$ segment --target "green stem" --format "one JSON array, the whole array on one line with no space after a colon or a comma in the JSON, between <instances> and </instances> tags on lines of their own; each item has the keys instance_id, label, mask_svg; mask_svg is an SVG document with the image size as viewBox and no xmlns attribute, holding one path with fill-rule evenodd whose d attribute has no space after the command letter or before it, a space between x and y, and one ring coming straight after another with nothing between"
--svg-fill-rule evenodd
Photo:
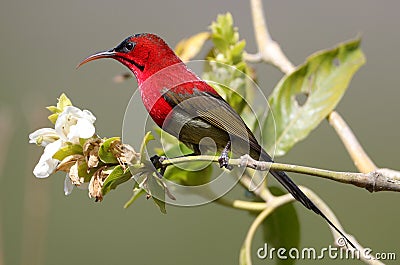
<instances>
[{"instance_id":1,"label":"green stem","mask_svg":"<svg viewBox=\"0 0 400 265\"><path fill-rule=\"evenodd\" d=\"M348 183L356 185L360 180L365 181L369 176L366 174L361 173L345 172L332 171L328 170L310 167L288 164L277 163L258 161L254 160L247 156L243 156L242 158L236 159L229 159L229 165L241 167L244 166L258 170L263 171L267 171L271 169L289 172L293 172L303 174L320 177L333 180L344 183ZM189 162L198 161L218 162L218 157L216 156L198 155L200 156L191 156L172 158L164 160L163 163L165 166L176 164Z\"/></svg>"},{"instance_id":2,"label":"green stem","mask_svg":"<svg viewBox=\"0 0 400 265\"><path fill-rule=\"evenodd\" d=\"M214 201L225 206L237 209L249 211L255 211L259 212L265 210L267 206L268 205L264 202L252 202L240 200L233 200L222 197L219 198Z\"/></svg>"},{"instance_id":3,"label":"green stem","mask_svg":"<svg viewBox=\"0 0 400 265\"><path fill-rule=\"evenodd\" d=\"M257 229L268 216L277 208L281 206L294 200L293 196L291 194L287 194L282 196L276 197L268 203L268 207L259 214L253 222L250 227L248 231L241 250L240 255L241 264L252 265L251 258L251 244Z\"/></svg>"}]
</instances>

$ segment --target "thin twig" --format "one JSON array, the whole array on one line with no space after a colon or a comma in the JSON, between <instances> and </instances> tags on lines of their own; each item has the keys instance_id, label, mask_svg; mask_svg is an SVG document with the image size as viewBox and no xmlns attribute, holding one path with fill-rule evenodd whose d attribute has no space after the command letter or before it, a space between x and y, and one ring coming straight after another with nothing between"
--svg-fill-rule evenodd
<instances>
[{"instance_id":1,"label":"thin twig","mask_svg":"<svg viewBox=\"0 0 400 265\"><path fill-rule=\"evenodd\" d=\"M248 167L241 176L238 176L238 180L239 178L240 180L241 185L247 189L266 202L269 202L274 196L270 191L270 190L265 188L265 185L261 184L262 185L254 185L254 180L252 176L254 175L249 172L250 170L254 170Z\"/></svg>"},{"instance_id":2,"label":"thin twig","mask_svg":"<svg viewBox=\"0 0 400 265\"><path fill-rule=\"evenodd\" d=\"M294 71L295 67L285 55L277 42L273 41L268 30L263 9L261 0L251 0L251 7L253 18L253 22L258 48L258 52L254 55L246 54L245 58L256 63L260 59L277 67L285 74L289 74ZM355 159L350 151L349 145L345 146L355 162L357 166L363 165L360 171L364 173L375 170L375 172L369 173L364 180L372 180L364 187L371 191L383 190L381 188L387 184L390 186L394 183L395 189L390 188L386 190L399 190L400 179L399 175L392 171L386 172L379 172L385 170L377 170L371 159L363 151L363 156L359 161ZM251 265L250 251L251 243L255 230L253 227L258 228L257 223L260 223L273 211L268 207L257 217L249 231L253 235L246 237L245 246L248 244L244 251L241 251L241 261L243 261L242 253L246 253L244 264ZM309 189L302 188L310 198L329 219L343 231L336 217L326 204L312 192ZM373 260L367 260L364 256L360 258L366 263L371 264L382 264L381 262ZM347 172L343 175L334 173L334 176L338 177L343 183L348 176ZM354 173L351 185L354 184L354 180L362 176L358 173ZM326 177L333 176L324 171L318 173L323 173L321 177ZM363 249L352 236L352 242L355 242L358 249ZM377 176L383 176L383 185L377 184L381 178ZM342 130L346 130L346 128L351 132L350 128L344 123ZM335 230L331 228L333 235L337 238L338 234ZM277 166L277 164L270 165L263 165L268 167L266 168ZM313 175L316 173L315 169L312 169ZM335 118L340 118L337 112ZM353 134L356 144L358 142ZM274 197L268 204L274 201ZM366 162L360 161L364 158ZM345 138L342 141L346 144ZM292 171L287 169L285 171ZM340 137L342 135L338 133Z\"/></svg>"},{"instance_id":3,"label":"thin twig","mask_svg":"<svg viewBox=\"0 0 400 265\"><path fill-rule=\"evenodd\" d=\"M364 150L359 142L350 128L344 120L336 111L332 111L328 117L329 124L333 127L340 138L351 157L355 165L359 171L364 173L373 171L377 169L377 168L373 161L369 157Z\"/></svg>"},{"instance_id":4,"label":"thin twig","mask_svg":"<svg viewBox=\"0 0 400 265\"><path fill-rule=\"evenodd\" d=\"M278 43L273 40L272 39L269 33L265 19L265 17L261 0L251 0L251 7L252 13L253 23L258 50L258 55L247 55L246 58L254 59L260 56L264 61L273 65L280 69L283 72L287 74L292 72L295 68L294 66L288 59L281 49Z\"/></svg>"},{"instance_id":5,"label":"thin twig","mask_svg":"<svg viewBox=\"0 0 400 265\"><path fill-rule=\"evenodd\" d=\"M233 200L223 197L218 198L214 201L225 206L241 210L252 211L263 211L267 206L268 205L264 202L254 202L239 200Z\"/></svg>"},{"instance_id":6,"label":"thin twig","mask_svg":"<svg viewBox=\"0 0 400 265\"><path fill-rule=\"evenodd\" d=\"M387 169L380 169L367 173L344 172L334 171L310 167L288 164L276 163L260 161L255 160L248 155L244 155L237 159L229 159L229 165L240 167L246 167L261 171L267 171L271 169L289 172L293 172L307 175L320 177L347 184L351 184L366 189L371 192L386 191L400 191L400 181L399 172ZM165 166L182 163L197 161L205 161L218 163L218 156L211 156L201 155L199 156L189 156L166 159L161 163ZM247 177L241 180L246 187L250 187L251 177ZM261 195L263 188L254 193L266 201L269 199L266 195Z\"/></svg>"},{"instance_id":7,"label":"thin twig","mask_svg":"<svg viewBox=\"0 0 400 265\"><path fill-rule=\"evenodd\" d=\"M253 17L253 21L257 45L258 45L258 52L255 54L246 54L245 58L252 62L257 62L261 59L265 62L273 65L280 69L283 73L288 74L294 71L295 68L283 52L278 43L273 40L272 39L267 27L264 14L261 0L251 0L251 5ZM363 149L349 127L337 112L333 111L328 117L329 123L335 129L350 155L357 168L364 173L376 170L376 166Z\"/></svg>"},{"instance_id":8,"label":"thin twig","mask_svg":"<svg viewBox=\"0 0 400 265\"><path fill-rule=\"evenodd\" d=\"M240 255L241 255L240 260L244 260L245 262L244 264L250 265L252 264L251 257L251 243L257 229L268 216L276 209L281 206L294 200L293 196L291 194L287 194L277 197L276 197L268 203L268 207L259 214L253 222L250 227L247 233Z\"/></svg>"}]
</instances>

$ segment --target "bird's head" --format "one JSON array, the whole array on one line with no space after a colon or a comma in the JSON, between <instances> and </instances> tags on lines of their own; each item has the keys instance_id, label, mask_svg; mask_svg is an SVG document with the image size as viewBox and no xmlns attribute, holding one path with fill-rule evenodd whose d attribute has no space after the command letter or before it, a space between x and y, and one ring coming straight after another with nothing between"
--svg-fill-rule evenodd
<instances>
[{"instance_id":1,"label":"bird's head","mask_svg":"<svg viewBox=\"0 0 400 265\"><path fill-rule=\"evenodd\" d=\"M144 82L148 77L164 68L181 62L172 49L157 35L149 33L142 33L133 35L127 38L114 48L110 50L96 53L83 60L78 66L79 67L84 64L91 61L103 58L111 58L116 60L128 67L134 74L140 83Z\"/></svg>"}]
</instances>

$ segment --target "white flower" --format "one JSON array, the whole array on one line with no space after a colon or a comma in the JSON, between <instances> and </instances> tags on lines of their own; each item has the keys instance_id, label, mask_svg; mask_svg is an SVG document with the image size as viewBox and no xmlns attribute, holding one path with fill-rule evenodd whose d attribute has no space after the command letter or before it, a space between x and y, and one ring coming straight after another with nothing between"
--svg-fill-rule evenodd
<instances>
[{"instance_id":1,"label":"white flower","mask_svg":"<svg viewBox=\"0 0 400 265\"><path fill-rule=\"evenodd\" d=\"M76 144L79 143L79 138L87 139L93 136L95 132L95 128L93 124L96 119L94 115L88 110L81 110L78 108L72 106L68 106L64 108L63 112L59 114L58 118L55 124L55 130L62 140L67 142L71 142Z\"/></svg>"},{"instance_id":2,"label":"white flower","mask_svg":"<svg viewBox=\"0 0 400 265\"><path fill-rule=\"evenodd\" d=\"M54 159L52 157L61 147L63 143L60 139L56 141L48 144L47 144L41 157L38 163L35 167L33 171L33 174L38 178L46 178L55 171L56 168L60 160Z\"/></svg>"},{"instance_id":3,"label":"white flower","mask_svg":"<svg viewBox=\"0 0 400 265\"><path fill-rule=\"evenodd\" d=\"M81 138L86 139L92 137L95 133L94 123L96 119L94 115L89 110L81 110L78 108L71 106L66 106L61 113L60 112L55 124L55 129L51 128L45 128L39 129L29 135L29 143L34 143L45 147L44 151L39 161L33 171L34 175L38 178L46 178L55 171L60 161L53 158L53 155L63 146L67 143L79 144L79 139ZM87 189L89 183L74 184L67 173L64 183L64 191L65 195L69 195L72 191L75 184L80 188Z\"/></svg>"},{"instance_id":4,"label":"white flower","mask_svg":"<svg viewBox=\"0 0 400 265\"><path fill-rule=\"evenodd\" d=\"M67 196L71 194L73 189L75 185L72 182L70 177L68 173L67 173L65 178L64 185L64 194ZM82 183L78 186L76 186L80 189L87 190L88 188L89 183L87 182L83 182L85 183Z\"/></svg>"},{"instance_id":5,"label":"white flower","mask_svg":"<svg viewBox=\"0 0 400 265\"><path fill-rule=\"evenodd\" d=\"M60 138L56 132L55 129L51 128L42 128L40 129L39 129L29 135L29 143L33 143L45 147L50 143L52 143L59 139Z\"/></svg>"}]
</instances>

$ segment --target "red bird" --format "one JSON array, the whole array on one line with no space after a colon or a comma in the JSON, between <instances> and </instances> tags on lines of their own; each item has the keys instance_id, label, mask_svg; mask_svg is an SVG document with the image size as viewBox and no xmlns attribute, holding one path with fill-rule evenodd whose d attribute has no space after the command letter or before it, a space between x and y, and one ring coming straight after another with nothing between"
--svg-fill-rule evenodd
<instances>
[{"instance_id":1,"label":"red bird","mask_svg":"<svg viewBox=\"0 0 400 265\"><path fill-rule=\"evenodd\" d=\"M111 58L118 61L130 69L137 79L143 103L155 123L165 131L176 137L193 150L195 154L201 154L200 150L211 146L200 146L200 141L205 137L211 138L221 153L220 166L228 167L228 151L235 155L249 154L254 159L263 161L272 162L271 158L258 143L255 137L239 115L235 111L214 89L190 70L164 41L158 35L147 33L133 35L127 38L116 47L108 51L99 52L87 58L78 65L80 66L90 61L102 58ZM345 238L355 248L354 246L345 236L298 187L284 171L270 170L269 172L299 201L307 208L321 216Z\"/></svg>"}]
</instances>

